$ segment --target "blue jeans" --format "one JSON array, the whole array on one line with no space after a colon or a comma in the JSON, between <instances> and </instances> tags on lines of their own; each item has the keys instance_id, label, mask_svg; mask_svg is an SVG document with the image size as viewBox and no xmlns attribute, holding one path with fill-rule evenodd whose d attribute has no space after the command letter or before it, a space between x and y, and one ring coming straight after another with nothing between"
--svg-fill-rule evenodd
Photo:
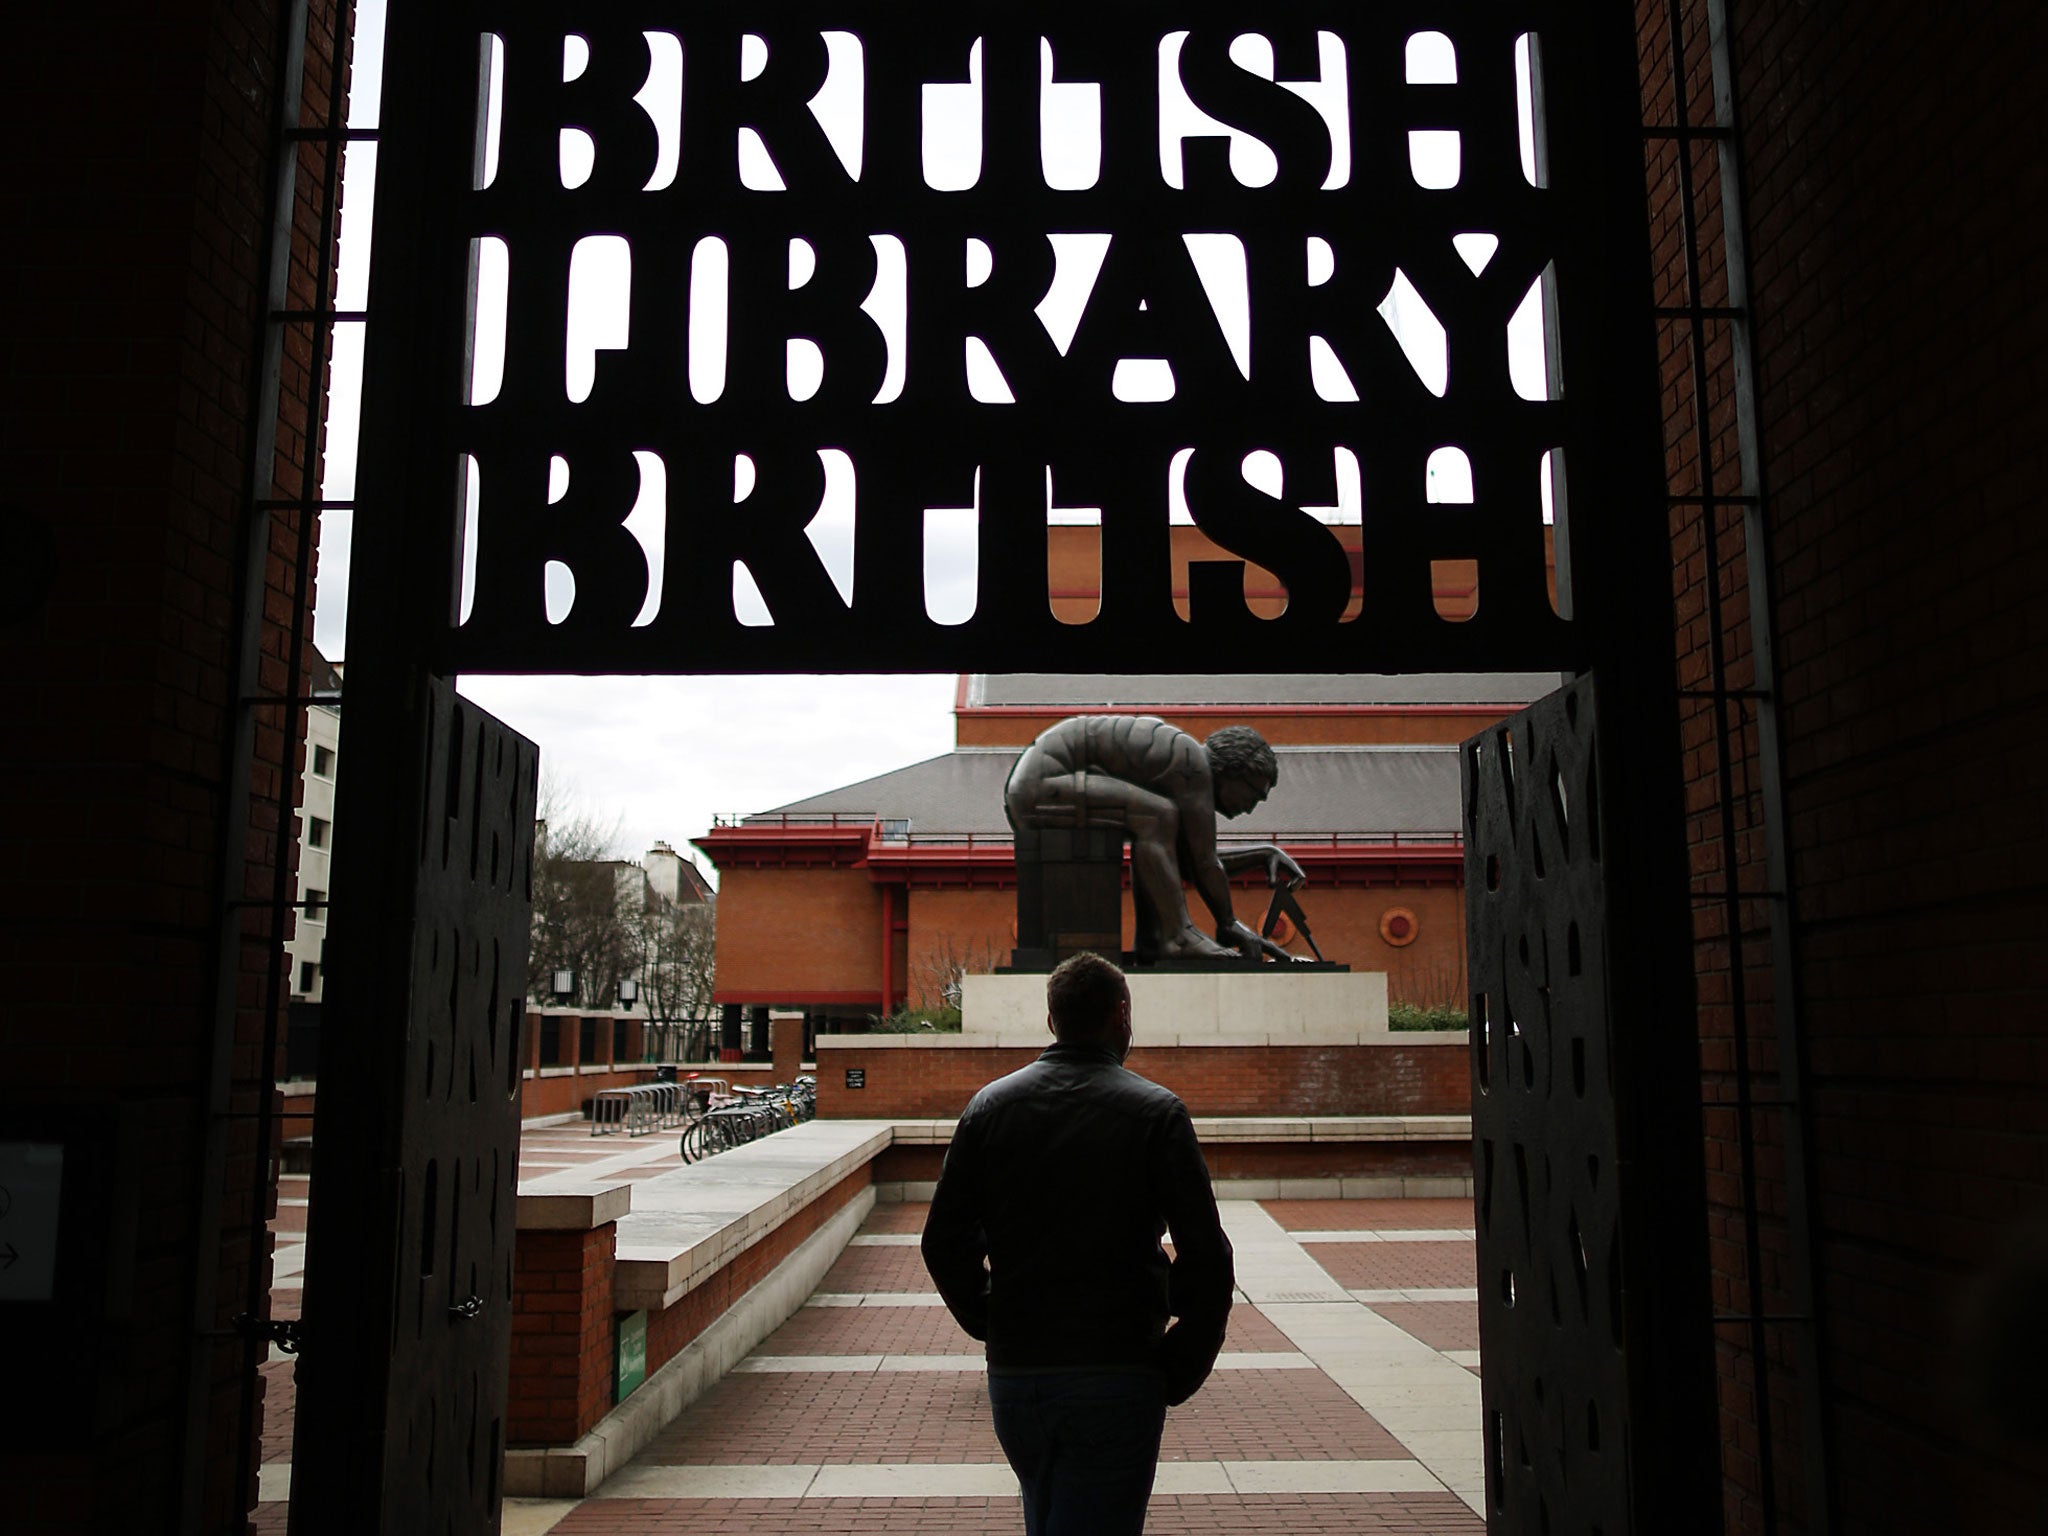
<instances>
[{"instance_id":1,"label":"blue jeans","mask_svg":"<svg viewBox=\"0 0 2048 1536\"><path fill-rule=\"evenodd\" d=\"M1154 1478L1165 1418L1164 1385L1157 1372L1141 1370L1028 1374L990 1373L988 1380L996 1434L1021 1485L1026 1536L1140 1536Z\"/></svg>"}]
</instances>

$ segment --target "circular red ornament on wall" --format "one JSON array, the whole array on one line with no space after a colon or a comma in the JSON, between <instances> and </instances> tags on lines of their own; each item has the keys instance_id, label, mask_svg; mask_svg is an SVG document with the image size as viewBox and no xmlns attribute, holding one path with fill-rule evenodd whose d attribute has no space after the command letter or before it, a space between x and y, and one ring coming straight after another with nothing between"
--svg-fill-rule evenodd
<instances>
[{"instance_id":1,"label":"circular red ornament on wall","mask_svg":"<svg viewBox=\"0 0 2048 1536\"><path fill-rule=\"evenodd\" d=\"M1419 923L1412 910L1402 907L1388 908L1382 915L1379 922L1379 932L1384 941L1393 947L1404 947L1414 942L1419 932Z\"/></svg>"}]
</instances>

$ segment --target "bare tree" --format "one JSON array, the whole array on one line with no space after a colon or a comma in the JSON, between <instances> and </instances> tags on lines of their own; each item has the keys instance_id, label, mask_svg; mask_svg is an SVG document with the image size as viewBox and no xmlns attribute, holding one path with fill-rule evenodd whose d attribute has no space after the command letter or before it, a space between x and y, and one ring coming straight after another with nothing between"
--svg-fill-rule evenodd
<instances>
[{"instance_id":1,"label":"bare tree","mask_svg":"<svg viewBox=\"0 0 2048 1536\"><path fill-rule=\"evenodd\" d=\"M528 970L528 998L543 1005L558 1002L552 983L556 971L572 971L576 985L567 1002L583 1008L611 1007L618 997L618 981L637 972L645 879L638 867L616 859L617 820L606 826L576 804L572 791L558 781L544 780L540 792L541 821L536 830L533 888L533 928Z\"/></svg>"},{"instance_id":2,"label":"bare tree","mask_svg":"<svg viewBox=\"0 0 2048 1536\"><path fill-rule=\"evenodd\" d=\"M972 935L943 932L935 944L912 957L909 990L919 1010L934 1013L961 1008L963 978L968 975L989 973L1009 959L1009 946L1005 937L987 934Z\"/></svg>"},{"instance_id":3,"label":"bare tree","mask_svg":"<svg viewBox=\"0 0 2048 1536\"><path fill-rule=\"evenodd\" d=\"M715 906L706 900L671 903L657 896L649 905L641 922L641 998L656 1025L679 1026L688 1036L717 1017L712 1000L714 969Z\"/></svg>"}]
</instances>

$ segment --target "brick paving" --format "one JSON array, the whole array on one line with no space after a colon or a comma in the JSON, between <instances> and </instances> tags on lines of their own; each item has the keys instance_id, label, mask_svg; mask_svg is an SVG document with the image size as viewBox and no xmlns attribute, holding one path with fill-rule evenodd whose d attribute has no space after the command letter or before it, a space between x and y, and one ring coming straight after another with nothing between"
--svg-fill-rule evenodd
<instances>
[{"instance_id":1,"label":"brick paving","mask_svg":"<svg viewBox=\"0 0 2048 1536\"><path fill-rule=\"evenodd\" d=\"M1021 1504L1015 1499L989 1498L826 1499L610 1499L586 1501L552 1528L556 1536L682 1536L686 1533L746 1533L756 1536L867 1536L871 1533L903 1533L908 1536L1002 1536L1023 1531ZM1145 1525L1149 1536L1202 1536L1206 1533L1300 1536L1483 1536L1484 1522L1451 1494L1283 1494L1275 1495L1154 1495Z\"/></svg>"},{"instance_id":2,"label":"brick paving","mask_svg":"<svg viewBox=\"0 0 2048 1536\"><path fill-rule=\"evenodd\" d=\"M1228 1321L1224 1351L1229 1352L1268 1352L1293 1351L1295 1346L1273 1323L1253 1307L1240 1303L1233 1306Z\"/></svg>"},{"instance_id":3,"label":"brick paving","mask_svg":"<svg viewBox=\"0 0 2048 1536\"><path fill-rule=\"evenodd\" d=\"M1484 1536L1484 1521L1452 1494L1312 1494L1156 1496L1149 1506L1145 1530L1153 1536L1194 1536L1198 1533L1284 1533L1289 1536L1377 1536L1382 1533L1424 1533L1428 1536Z\"/></svg>"},{"instance_id":4,"label":"brick paving","mask_svg":"<svg viewBox=\"0 0 2048 1536\"><path fill-rule=\"evenodd\" d=\"M962 1354L980 1357L982 1346L963 1333L943 1306L924 1307L805 1307L760 1345L760 1354L775 1356L903 1354L908 1355Z\"/></svg>"},{"instance_id":5,"label":"brick paving","mask_svg":"<svg viewBox=\"0 0 2048 1536\"><path fill-rule=\"evenodd\" d=\"M900 1372L875 1375L838 1373L729 1374L651 1441L636 1460L655 1464L734 1465L852 1464L1001 1462L1002 1454L991 1427L984 1378L976 1372Z\"/></svg>"},{"instance_id":6,"label":"brick paving","mask_svg":"<svg viewBox=\"0 0 2048 1536\"><path fill-rule=\"evenodd\" d=\"M1337 1283L1349 1290L1469 1288L1477 1286L1474 1247L1470 1240L1369 1243L1313 1243L1304 1249Z\"/></svg>"},{"instance_id":7,"label":"brick paving","mask_svg":"<svg viewBox=\"0 0 2048 1536\"><path fill-rule=\"evenodd\" d=\"M871 1234L894 1234L921 1233L928 1205L921 1203L877 1204L861 1231Z\"/></svg>"},{"instance_id":8,"label":"brick paving","mask_svg":"<svg viewBox=\"0 0 2048 1536\"><path fill-rule=\"evenodd\" d=\"M1430 1347L1443 1351L1472 1351L1480 1348L1476 1302L1427 1302L1377 1302L1372 1304L1372 1310Z\"/></svg>"},{"instance_id":9,"label":"brick paving","mask_svg":"<svg viewBox=\"0 0 2048 1536\"><path fill-rule=\"evenodd\" d=\"M941 1305L924 1307L806 1307L797 1312L759 1347L758 1353L767 1356L844 1355L980 1355L983 1347L964 1333ZM1295 1346L1269 1320L1249 1306L1233 1307L1224 1348L1228 1353L1292 1352Z\"/></svg>"},{"instance_id":10,"label":"brick paving","mask_svg":"<svg viewBox=\"0 0 2048 1536\"><path fill-rule=\"evenodd\" d=\"M1001 1462L1002 1455L990 1422L985 1379L980 1373L907 1371L880 1373L740 1373L727 1376L641 1451L640 1461L669 1465L804 1465ZM1321 1372L1296 1370L1219 1371L1193 1400L1170 1413L1161 1452L1162 1461L1402 1460L1406 1453L1395 1439Z\"/></svg>"},{"instance_id":11,"label":"brick paving","mask_svg":"<svg viewBox=\"0 0 2048 1536\"><path fill-rule=\"evenodd\" d=\"M1309 1370L1235 1370L1217 1372L1193 1399L1170 1412L1161 1451L1162 1462L1203 1460L1258 1461L1393 1460L1408 1456L1401 1444L1322 1372Z\"/></svg>"},{"instance_id":12,"label":"brick paving","mask_svg":"<svg viewBox=\"0 0 2048 1536\"><path fill-rule=\"evenodd\" d=\"M912 1292L937 1293L916 1246L895 1247L848 1247L818 1287L825 1293Z\"/></svg>"},{"instance_id":13,"label":"brick paving","mask_svg":"<svg viewBox=\"0 0 2048 1536\"><path fill-rule=\"evenodd\" d=\"M1422 1198L1418 1199L1274 1200L1261 1202L1262 1207L1288 1231L1472 1229L1474 1225L1473 1201L1468 1198Z\"/></svg>"},{"instance_id":14,"label":"brick paving","mask_svg":"<svg viewBox=\"0 0 2048 1536\"><path fill-rule=\"evenodd\" d=\"M631 1466L702 1481L707 1469L780 1468L786 1489L790 1468L854 1469L852 1487L822 1471L805 1498L593 1497L578 1503L510 1500L506 1528L579 1536L693 1536L697 1532L810 1533L814 1536L1022 1532L1021 1507L1014 1497L990 1496L986 1477L1007 1478L991 1422L980 1370L815 1371L782 1369L729 1374L655 1438ZM1432 1477L1403 1442L1398 1417L1383 1425L1361 1403L1395 1411L1301 1358L1294 1340L1259 1307L1239 1301L1224 1349L1240 1358L1170 1416L1160 1458L1165 1480L1210 1487L1300 1488L1295 1492L1161 1493L1153 1497L1146 1529L1154 1535L1483 1536L1483 1521L1438 1478L1472 1492L1448 1470ZM1449 1235L1472 1226L1469 1200L1262 1201L1263 1211L1288 1232L1444 1233L1443 1239L1307 1244L1295 1250L1349 1290L1437 1290L1475 1285L1472 1241ZM980 1349L938 1306L805 1306L758 1347L786 1367L806 1356L977 1356ZM589 1138L581 1124L531 1130L522 1149L522 1174L604 1165L604 1176L644 1176L676 1165L669 1136ZM824 1294L933 1294L915 1245L849 1246L817 1289ZM1440 1359L1449 1351L1464 1366L1479 1342L1473 1301L1369 1301L1369 1310ZM267 1363L263 1458L266 1465L290 1461L294 1361ZM877 1205L861 1230L869 1236L920 1232L925 1205ZM275 1224L279 1260L302 1260L304 1206L288 1206ZM891 1466L889 1488L930 1489L919 1496L866 1497L860 1466ZM257 1507L252 1530L283 1533L286 1505L274 1499ZM275 1316L297 1317L300 1291L290 1284L272 1292ZM1290 1368L1258 1368L1257 1354L1284 1355ZM672 1481L627 1489L622 1494L684 1489ZM1407 1489L1400 1492L1317 1492L1316 1487ZM284 1197L307 1199L302 1175Z\"/></svg>"},{"instance_id":15,"label":"brick paving","mask_svg":"<svg viewBox=\"0 0 2048 1536\"><path fill-rule=\"evenodd\" d=\"M296 1396L295 1387L295 1360L270 1361L259 1368L264 1381L263 1420L261 1435L261 1463L290 1461Z\"/></svg>"}]
</instances>

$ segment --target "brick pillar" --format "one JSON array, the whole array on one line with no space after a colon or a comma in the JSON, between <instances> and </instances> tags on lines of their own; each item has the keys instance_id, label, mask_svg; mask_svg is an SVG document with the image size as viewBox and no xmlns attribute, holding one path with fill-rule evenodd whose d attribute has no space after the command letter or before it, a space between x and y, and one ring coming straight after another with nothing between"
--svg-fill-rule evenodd
<instances>
[{"instance_id":1,"label":"brick pillar","mask_svg":"<svg viewBox=\"0 0 2048 1536\"><path fill-rule=\"evenodd\" d=\"M801 1072L805 1029L804 1016L800 1010L775 1009L770 1012L769 1018L774 1080L782 1084L792 1083Z\"/></svg>"},{"instance_id":2,"label":"brick pillar","mask_svg":"<svg viewBox=\"0 0 2048 1536\"><path fill-rule=\"evenodd\" d=\"M615 1345L612 1296L616 1223L606 1222L587 1230L520 1230L516 1240L513 1295L514 1309L507 1442L513 1445L569 1445L593 1427L611 1407Z\"/></svg>"}]
</instances>

